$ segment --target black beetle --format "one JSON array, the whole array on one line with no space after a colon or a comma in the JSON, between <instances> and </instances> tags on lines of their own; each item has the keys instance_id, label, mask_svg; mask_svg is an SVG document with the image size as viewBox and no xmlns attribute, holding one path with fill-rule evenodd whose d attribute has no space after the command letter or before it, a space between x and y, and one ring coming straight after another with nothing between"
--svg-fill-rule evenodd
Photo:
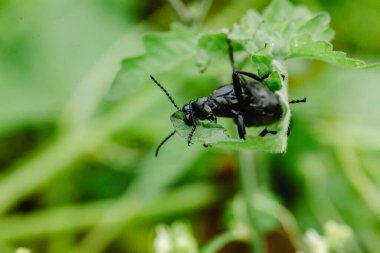
<instances>
[{"instance_id":1,"label":"black beetle","mask_svg":"<svg viewBox=\"0 0 380 253\"><path fill-rule=\"evenodd\" d=\"M245 126L267 126L281 119L283 113L278 96L273 92L263 83L269 74L262 78L252 73L238 70L235 66L234 61L233 50L230 40L227 38L229 58L232 68L232 84L223 85L217 89L209 96L199 98L186 104L180 109L174 100L162 85L152 76L149 77L164 91L175 107L183 112L185 116L184 123L192 128L188 136L188 145L190 145L192 137L197 127L196 120L208 120L216 122L218 117L222 117L233 118L236 123L240 139L245 139L246 131ZM156 157L160 148L168 139L174 135L176 131L174 131L162 141L157 148L155 153ZM269 130L266 127L259 135L263 137L267 134L275 134L278 132ZM298 100L290 101L290 103L306 102L306 97L302 100ZM282 75L283 80L286 77ZM245 79L247 76L249 80Z\"/></svg>"}]
</instances>

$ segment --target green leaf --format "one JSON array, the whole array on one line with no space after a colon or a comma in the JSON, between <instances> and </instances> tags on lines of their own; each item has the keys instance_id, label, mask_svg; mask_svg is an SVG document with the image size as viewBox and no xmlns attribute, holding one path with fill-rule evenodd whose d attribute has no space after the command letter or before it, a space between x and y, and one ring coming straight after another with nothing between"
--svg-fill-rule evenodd
<instances>
[{"instance_id":1,"label":"green leaf","mask_svg":"<svg viewBox=\"0 0 380 253\"><path fill-rule=\"evenodd\" d=\"M261 29L264 24L263 18L257 11L253 10L248 10L246 14L242 17L240 23L234 25L230 33L229 34L229 38L234 41L238 41L242 42L247 52L253 55L253 54L264 49L271 39L270 36L271 36L265 29Z\"/></svg>"},{"instance_id":2,"label":"green leaf","mask_svg":"<svg viewBox=\"0 0 380 253\"><path fill-rule=\"evenodd\" d=\"M205 70L212 60L227 56L226 33L231 41L234 48L236 65L240 65L250 58L260 77L269 76L264 82L279 98L283 111L282 117L278 122L266 127L271 130L279 132L275 136L269 135L262 138L257 136L260 129L248 130L246 140L228 137L225 130L221 125L198 120L196 130L193 136L193 140L216 146L237 149L257 149L277 153L285 152L287 144L287 134L290 118L290 112L287 94L287 77L284 81L281 75L288 75L280 60L298 57L316 59L337 65L364 68L376 67L380 65L366 65L363 61L347 58L344 53L333 51L332 46L329 42L334 36L334 32L329 26L330 18L327 13L312 14L305 6L295 6L286 0L273 0L261 16L257 11L249 10L239 23L233 26L230 32L226 29L220 29L199 34L194 30L177 25L168 33L159 35L147 36L145 40L146 53L140 56L126 59L112 86L111 95L118 96L125 94L130 94L141 86L147 79L149 74L153 74L170 69L183 62L196 56L197 62L201 70ZM186 140L192 128L183 122L183 114L179 111L171 116L171 120L178 134Z\"/></svg>"},{"instance_id":3,"label":"green leaf","mask_svg":"<svg viewBox=\"0 0 380 253\"><path fill-rule=\"evenodd\" d=\"M192 141L200 141L209 144L222 140L226 139L227 137L225 129L220 125L212 122L204 121L197 121L197 128L193 136ZM183 138L187 139L192 127L185 124L184 121L184 114L180 111L176 111L170 118L174 127L179 135Z\"/></svg>"},{"instance_id":4,"label":"green leaf","mask_svg":"<svg viewBox=\"0 0 380 253\"><path fill-rule=\"evenodd\" d=\"M280 25L285 23L282 21L286 21L292 18L293 17L288 15L294 12L295 7L289 1L285 0L273 0L267 8L265 9L264 14L265 20L268 24L273 25Z\"/></svg>"},{"instance_id":5,"label":"green leaf","mask_svg":"<svg viewBox=\"0 0 380 253\"><path fill-rule=\"evenodd\" d=\"M202 73L206 69L213 59L222 56L227 55L228 49L226 41L227 31L220 30L215 32L210 33L206 33L200 36L198 40L198 47L197 64Z\"/></svg>"},{"instance_id":6,"label":"green leaf","mask_svg":"<svg viewBox=\"0 0 380 253\"><path fill-rule=\"evenodd\" d=\"M221 125L198 121L193 140L211 144L216 147L238 149L256 149L276 153L285 152L287 144L287 134L290 118L290 111L287 94L287 82L282 79L281 75L287 76L287 71L278 60L298 57L315 59L342 66L365 68L375 67L379 65L366 65L363 61L347 58L344 53L333 51L332 46L329 42L334 36L334 32L329 26L330 18L327 13L312 14L305 6L295 6L286 0L273 0L262 16L255 11L249 10L241 20L239 24L234 25L228 36L234 46L240 46L236 59L238 66L242 50L250 58L259 76L263 77L269 75L265 83L279 98L283 111L282 118L276 123L266 127L271 130L279 132L275 135L268 135L263 138L258 136L259 129L247 128L246 140L228 137ZM226 30L219 30L212 32L207 32L200 36L198 42L198 63L204 70L212 60L222 56L226 56L227 46L225 42ZM174 127L180 136L187 139L192 127L184 125L183 116L178 112L171 117Z\"/></svg>"},{"instance_id":7,"label":"green leaf","mask_svg":"<svg viewBox=\"0 0 380 253\"><path fill-rule=\"evenodd\" d=\"M287 0L273 0L262 15L253 10L248 10L246 14L242 17L239 23L234 25L228 35L228 36L235 45L240 45L244 51L251 55L255 66L258 70L259 75L263 76L270 73L271 59L279 59L302 58L316 59L340 66L364 68L372 68L380 66L380 64L367 65L364 61L346 57L345 53L334 51L330 42L334 36L334 32L330 25L330 17L328 13L324 12L314 14L308 10L305 6L295 6ZM213 32L208 32L200 37L198 46L201 50L198 56L198 61L201 68L205 69L212 59L217 57L226 51L226 46L222 38L227 31L220 30ZM276 83L271 81L271 86ZM278 88L272 86L273 90Z\"/></svg>"},{"instance_id":8,"label":"green leaf","mask_svg":"<svg viewBox=\"0 0 380 253\"><path fill-rule=\"evenodd\" d=\"M267 84L268 88L273 92L281 89L282 87L282 83L281 78L282 80L281 74L277 71L273 71L267 79L265 79L265 84Z\"/></svg>"},{"instance_id":9,"label":"green leaf","mask_svg":"<svg viewBox=\"0 0 380 253\"><path fill-rule=\"evenodd\" d=\"M305 58L321 60L336 65L349 67L368 68L372 68L380 66L380 64L367 65L365 62L347 57L345 53L333 51L333 46L329 43L333 38L335 33L330 26L330 17L328 13L323 12L316 14L311 13L305 6L295 6L287 0L273 0L270 5L266 8L262 16L254 11L248 11L239 24L234 25L229 37L233 39L242 41L246 51L252 55L256 55L260 50L260 53L273 58L287 59L292 58ZM256 65L265 64L265 62L259 60L254 62ZM266 46L263 50L264 44Z\"/></svg>"},{"instance_id":10,"label":"green leaf","mask_svg":"<svg viewBox=\"0 0 380 253\"><path fill-rule=\"evenodd\" d=\"M258 75L261 77L263 77L270 74L271 73L273 69L272 64L272 58L262 55L253 55L252 58L252 60L255 65L256 66L258 71Z\"/></svg>"},{"instance_id":11,"label":"green leaf","mask_svg":"<svg viewBox=\"0 0 380 253\"><path fill-rule=\"evenodd\" d=\"M332 40L335 34L335 33L332 28L329 27L330 19L330 17L328 13L323 12L318 14L314 17L308 21L298 29L298 33L303 34L309 34L313 36L314 40L323 40L328 41Z\"/></svg>"},{"instance_id":12,"label":"green leaf","mask_svg":"<svg viewBox=\"0 0 380 253\"><path fill-rule=\"evenodd\" d=\"M211 33L205 34L200 37L198 41L198 47L203 50L207 51L210 54L219 55L226 54L228 51L226 40L227 33L225 30L224 32L220 31L222 32Z\"/></svg>"},{"instance_id":13,"label":"green leaf","mask_svg":"<svg viewBox=\"0 0 380 253\"><path fill-rule=\"evenodd\" d=\"M198 121L196 130L194 133L192 140L195 142L201 142L206 144L210 144L214 147L233 149L244 149L259 150L274 153L282 153L286 151L287 143L287 130L289 123L290 116L289 113L289 108L281 94L279 95L282 106L284 112L283 117L280 121L268 127L271 130L278 131L277 135L268 135L263 138L256 135L249 134L249 128L245 141L237 138L231 138L226 134L226 130L221 125L206 121ZM173 125L180 137L187 139L191 130L191 126L186 125L183 120L184 116L182 112L178 111L171 116L171 120Z\"/></svg>"},{"instance_id":14,"label":"green leaf","mask_svg":"<svg viewBox=\"0 0 380 253\"><path fill-rule=\"evenodd\" d=\"M348 67L367 68L374 68L380 66L380 63L376 64L368 65L364 61L347 57L346 53L338 51L333 51L333 45L325 41L319 41L313 42L311 36L307 35L303 35L296 38L291 42L291 50L290 54L287 58L293 58L300 57L318 60L330 63L339 66Z\"/></svg>"},{"instance_id":15,"label":"green leaf","mask_svg":"<svg viewBox=\"0 0 380 253\"><path fill-rule=\"evenodd\" d=\"M309 10L303 6L295 6L286 0L273 0L269 6L265 10L263 14L264 20L264 25L260 26L261 33L266 33L268 38L266 42L268 45L268 51L273 57L278 58L284 58L288 54L289 50L289 42L292 37L296 34L298 29L306 22L312 18L313 18L313 14Z\"/></svg>"},{"instance_id":16,"label":"green leaf","mask_svg":"<svg viewBox=\"0 0 380 253\"><path fill-rule=\"evenodd\" d=\"M251 39L253 35L252 31L256 31L261 25L263 21L263 18L257 11L253 10L248 10L246 14L242 17L240 23L236 24L232 27L232 31L230 32L229 37L234 40L246 40Z\"/></svg>"},{"instance_id":17,"label":"green leaf","mask_svg":"<svg viewBox=\"0 0 380 253\"><path fill-rule=\"evenodd\" d=\"M113 81L111 88L108 94L110 98L116 99L126 95L131 94L138 89L149 79L149 74L153 75L173 68L179 64L194 57L196 50L196 37L197 31L177 24L172 27L170 32L153 35L147 35L144 39L144 44L147 51L143 54L138 56L125 59L120 70Z\"/></svg>"}]
</instances>

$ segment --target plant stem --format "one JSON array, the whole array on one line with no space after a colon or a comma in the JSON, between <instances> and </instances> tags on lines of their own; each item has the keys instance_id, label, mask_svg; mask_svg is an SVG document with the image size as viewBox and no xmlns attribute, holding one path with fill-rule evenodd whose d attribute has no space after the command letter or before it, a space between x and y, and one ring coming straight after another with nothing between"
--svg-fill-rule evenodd
<instances>
[{"instance_id":1,"label":"plant stem","mask_svg":"<svg viewBox=\"0 0 380 253\"><path fill-rule=\"evenodd\" d=\"M66 169L86 152L94 148L101 143L108 139L111 134L125 126L126 122L131 121L146 109L149 104L147 103L138 106L132 101L127 101L123 103L113 112L105 116L104 120L98 119L91 123L88 122L95 109L96 105L102 100L99 95L112 80L118 70L118 63L120 60L120 55L125 55L124 47L119 46L124 45L127 37L130 41L131 35L122 38L99 59L92 70L83 77L78 89L83 96L71 98L64 111L64 116L60 123L65 130L61 132L37 151L31 154L13 167L8 169L9 173L0 178L0 216L22 199L38 189L48 182L54 177ZM136 36L141 33L143 27L139 27L130 33ZM97 89L96 96L86 96L88 90L93 91L92 89ZM142 96L147 96L147 94L141 94L140 101ZM152 104L157 101L154 97ZM131 107L138 109L131 111ZM135 103L140 102L134 98ZM107 68L107 72L102 70ZM103 121L108 119L108 123ZM112 61L112 67L109 65ZM88 84L92 84L91 88Z\"/></svg>"},{"instance_id":2,"label":"plant stem","mask_svg":"<svg viewBox=\"0 0 380 253\"><path fill-rule=\"evenodd\" d=\"M200 253L213 253L217 252L221 249L226 245L231 242L236 241L244 241L244 238L242 238L238 235L230 231L224 233L219 235L214 238L206 245L200 250Z\"/></svg>"},{"instance_id":3,"label":"plant stem","mask_svg":"<svg viewBox=\"0 0 380 253\"><path fill-rule=\"evenodd\" d=\"M199 13L193 23L194 26L200 26L203 22L208 12L212 5L213 1L214 0L200 0L200 2L198 3L200 7L199 8Z\"/></svg>"},{"instance_id":4,"label":"plant stem","mask_svg":"<svg viewBox=\"0 0 380 253\"><path fill-rule=\"evenodd\" d=\"M374 213L378 220L380 221L380 218L378 214L380 209L380 195L377 186L373 182L363 171L361 167L360 161L358 156L356 152L353 147L347 146L341 146L337 144L335 148L336 155L346 177L370 210Z\"/></svg>"},{"instance_id":5,"label":"plant stem","mask_svg":"<svg viewBox=\"0 0 380 253\"><path fill-rule=\"evenodd\" d=\"M120 199L116 198L111 200L104 200L90 203L80 204L75 204L38 211L23 215L18 215L8 216L0 219L0 227L3 228L0 232L0 237L1 241L7 241L24 239L29 238L40 238L64 232L80 231L88 228L96 224L109 210ZM157 199L150 205L140 210L142 211L135 215L133 222L139 223L148 222L162 217L187 213L191 213L211 205L220 200L222 196L220 193L223 189L208 183L195 183L176 188ZM109 221L108 225L113 225L125 222L126 215L122 214L114 217ZM128 201L127 206L132 206ZM124 212L132 212L129 209Z\"/></svg>"},{"instance_id":6,"label":"plant stem","mask_svg":"<svg viewBox=\"0 0 380 253\"><path fill-rule=\"evenodd\" d=\"M187 25L189 24L191 20L191 16L187 8L181 0L168 0L170 4L176 13L181 22Z\"/></svg>"},{"instance_id":7,"label":"plant stem","mask_svg":"<svg viewBox=\"0 0 380 253\"><path fill-rule=\"evenodd\" d=\"M264 253L264 248L261 236L256 229L256 223L254 218L255 212L252 205L252 201L253 195L259 191L256 172L253 160L252 152L248 151L241 151L239 154L239 164L238 169L240 178L241 188L242 194L245 200L246 204L246 210L248 218L250 223L249 226L251 235L252 245L253 243L252 252L255 253Z\"/></svg>"},{"instance_id":8,"label":"plant stem","mask_svg":"<svg viewBox=\"0 0 380 253\"><path fill-rule=\"evenodd\" d=\"M162 155L160 158L167 159L172 156L177 156L181 155L181 159L172 162L160 167L157 164L157 158L150 154L145 158L138 170L145 172L139 174L121 197L109 207L106 213L99 219L95 225L83 238L71 252L80 253L94 253L103 252L111 242L115 240L118 236L128 224L136 220L136 216L145 210L154 209L152 205L167 192L169 184L182 176L193 162L205 152L201 149L192 149L185 153L185 154L175 146L171 146L171 152ZM116 217L123 217L121 222L113 223ZM190 198L183 197L182 199L188 201Z\"/></svg>"}]
</instances>

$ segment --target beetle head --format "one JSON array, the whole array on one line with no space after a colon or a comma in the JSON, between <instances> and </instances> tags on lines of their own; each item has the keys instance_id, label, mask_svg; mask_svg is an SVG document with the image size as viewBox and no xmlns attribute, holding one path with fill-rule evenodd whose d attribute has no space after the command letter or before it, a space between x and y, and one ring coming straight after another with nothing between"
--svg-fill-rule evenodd
<instances>
[{"instance_id":1,"label":"beetle head","mask_svg":"<svg viewBox=\"0 0 380 253\"><path fill-rule=\"evenodd\" d=\"M196 121L195 120L193 111L193 107L192 103L194 102L191 102L183 106L182 111L184 114L184 120L185 124L190 126L194 124L192 123Z\"/></svg>"},{"instance_id":2,"label":"beetle head","mask_svg":"<svg viewBox=\"0 0 380 253\"><path fill-rule=\"evenodd\" d=\"M217 120L214 114L212 108L216 106L207 98L209 97L202 97L185 105L183 106L182 111L183 112L185 116L184 121L187 125L193 125L196 120L196 119L205 120L209 120L215 122Z\"/></svg>"}]
</instances>

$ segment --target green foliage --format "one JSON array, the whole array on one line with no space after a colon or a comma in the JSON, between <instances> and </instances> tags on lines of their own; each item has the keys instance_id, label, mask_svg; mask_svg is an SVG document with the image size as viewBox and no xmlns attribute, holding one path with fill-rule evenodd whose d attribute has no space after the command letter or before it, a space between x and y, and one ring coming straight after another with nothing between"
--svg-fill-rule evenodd
<instances>
[{"instance_id":1,"label":"green foliage","mask_svg":"<svg viewBox=\"0 0 380 253\"><path fill-rule=\"evenodd\" d=\"M229 38L244 41L246 49L250 54L267 55L277 58L283 59L302 58L314 59L324 61L335 65L349 67L370 68L379 66L378 64L368 65L363 61L346 57L346 53L334 51L330 42L335 33L329 25L330 21L330 16L326 13L313 14L303 6L293 6L289 1L274 0L264 12L262 16L255 11L251 10L243 17L240 23L234 26ZM261 62L253 60L255 64Z\"/></svg>"},{"instance_id":2,"label":"green foliage","mask_svg":"<svg viewBox=\"0 0 380 253\"><path fill-rule=\"evenodd\" d=\"M219 31L207 33L204 33L198 40L198 47L197 64L202 72L205 71L213 59L218 58L224 57L228 49L226 42L226 35L227 31L224 31Z\"/></svg>"},{"instance_id":3,"label":"green foliage","mask_svg":"<svg viewBox=\"0 0 380 253\"><path fill-rule=\"evenodd\" d=\"M146 54L140 56L124 60L123 65L112 86L111 94L119 94L128 93L142 85L146 79L146 73L158 73L170 69L184 61L194 57L194 53L198 51L197 62L202 72L206 70L209 64L219 58L226 57L227 49L226 37L232 38L235 51L243 51L252 61L251 63L260 77L269 76L265 81L270 90L277 93L280 99L284 113L283 117L269 128L280 132L276 136L260 139L257 135L248 133L246 141L228 137L218 124L199 124L194 136L194 140L221 147L236 149L257 149L277 153L286 152L287 133L289 125L290 113L287 96L287 83L280 77L288 74L281 61L285 59L296 58L306 58L322 60L336 65L366 68L370 67L362 61L349 58L343 53L333 51L330 42L335 32L329 26L330 19L328 13L313 14L303 6L299 7L292 5L289 1L275 0L265 9L263 16L252 10L248 11L239 24L235 24L230 32L226 29L198 33L194 30L176 26L167 34L145 37ZM172 123L178 134L186 139L191 129L182 122L179 117L172 116Z\"/></svg>"},{"instance_id":4,"label":"green foliage","mask_svg":"<svg viewBox=\"0 0 380 253\"><path fill-rule=\"evenodd\" d=\"M325 41L313 41L310 35L305 34L297 37L292 40L291 52L288 58L300 57L318 60L323 61L339 66L350 67L354 67L366 69L374 68L380 66L380 64L375 64L367 65L364 61L347 57L345 52L333 51L333 48L331 44Z\"/></svg>"},{"instance_id":5,"label":"green foliage","mask_svg":"<svg viewBox=\"0 0 380 253\"><path fill-rule=\"evenodd\" d=\"M257 69L258 71L258 75L261 77L263 77L272 73L273 69L272 62L272 58L268 56L262 55L253 55L252 57L252 61L254 65Z\"/></svg>"},{"instance_id":6,"label":"green foliage","mask_svg":"<svg viewBox=\"0 0 380 253\"><path fill-rule=\"evenodd\" d=\"M122 68L116 76L113 82L109 95L112 98L119 98L127 94L132 94L142 86L146 82L149 77L149 74L153 75L172 69L185 61L194 57L196 49L196 42L195 38L197 34L195 30L190 29L178 24L172 26L171 31L163 34L151 35L144 36L144 43L146 51L143 55L125 59L122 64Z\"/></svg>"},{"instance_id":7,"label":"green foliage","mask_svg":"<svg viewBox=\"0 0 380 253\"><path fill-rule=\"evenodd\" d=\"M274 92L275 91L281 90L282 86L282 83L281 78L282 80L281 74L277 71L273 71L275 72L270 73L269 77L265 80L265 84L267 85L270 90Z\"/></svg>"},{"instance_id":8,"label":"green foliage","mask_svg":"<svg viewBox=\"0 0 380 253\"><path fill-rule=\"evenodd\" d=\"M177 25L169 31L152 35L152 31L166 30L175 17L170 7L163 3L152 5L148 1L128 0L128 5L117 1L40 1L30 4L19 1L3 1L0 5L0 118L2 123L0 127L0 252L11 253L28 249L32 252L49 253L122 252L144 253L153 251L155 229L160 224L176 224L175 220L186 220L192 234L163 225L179 245L184 237L198 244L200 253L236 252L235 246L252 247L254 252L276 251L277 239L281 236L283 251L307 253L328 245L332 251L350 253L378 252L380 247L379 190L380 173L379 144L380 115L378 110L380 87L378 70L363 71L359 68L375 67L334 51L330 43L333 34L327 13L313 14L304 7L295 6L286 1L275 1L261 14L247 9L262 9L264 1L228 1L214 6L202 25L195 29ZM189 128L183 124L183 115L176 111L169 121L173 107L164 95L149 79L149 74L155 75L179 103L209 94L211 90L232 81L225 40L226 34L231 38L238 68L260 75L270 74L265 84L280 97L286 117L290 117L287 95L287 81L291 86L290 95L292 99L307 97L308 103L292 108L292 133L288 139L283 131L287 130L288 119L284 118L269 129L281 131L278 136L256 137L261 129L247 128L250 137L246 142L236 139L236 126L220 119L222 126L199 120L194 142L212 142L211 148L185 144ZM301 1L313 8L330 12L337 36L333 43L348 52L379 58L379 19L373 0L317 1ZM161 150L158 158L153 156L156 146L171 130L173 124L178 132ZM290 58L307 58L355 68L346 69L294 60L287 62ZM119 67L122 57L126 59L109 95L123 99L109 101L104 97ZM280 152L288 142L287 154L277 155L249 150ZM145 54L135 56L144 50L141 40L148 33ZM189 3L188 14L193 13L193 5ZM211 30L206 27L232 27ZM224 223L218 218L227 213ZM195 2L201 4L211 3L206 0ZM198 75L196 62L203 73Z\"/></svg>"},{"instance_id":9,"label":"green foliage","mask_svg":"<svg viewBox=\"0 0 380 253\"><path fill-rule=\"evenodd\" d=\"M194 132L193 139L195 141L205 141L205 144L212 144L221 140L227 138L225 129L221 125L211 122L201 121L197 120L197 131ZM184 115L180 110L170 117L171 121L179 136L186 139L190 132L192 127L185 124L183 125Z\"/></svg>"}]
</instances>

